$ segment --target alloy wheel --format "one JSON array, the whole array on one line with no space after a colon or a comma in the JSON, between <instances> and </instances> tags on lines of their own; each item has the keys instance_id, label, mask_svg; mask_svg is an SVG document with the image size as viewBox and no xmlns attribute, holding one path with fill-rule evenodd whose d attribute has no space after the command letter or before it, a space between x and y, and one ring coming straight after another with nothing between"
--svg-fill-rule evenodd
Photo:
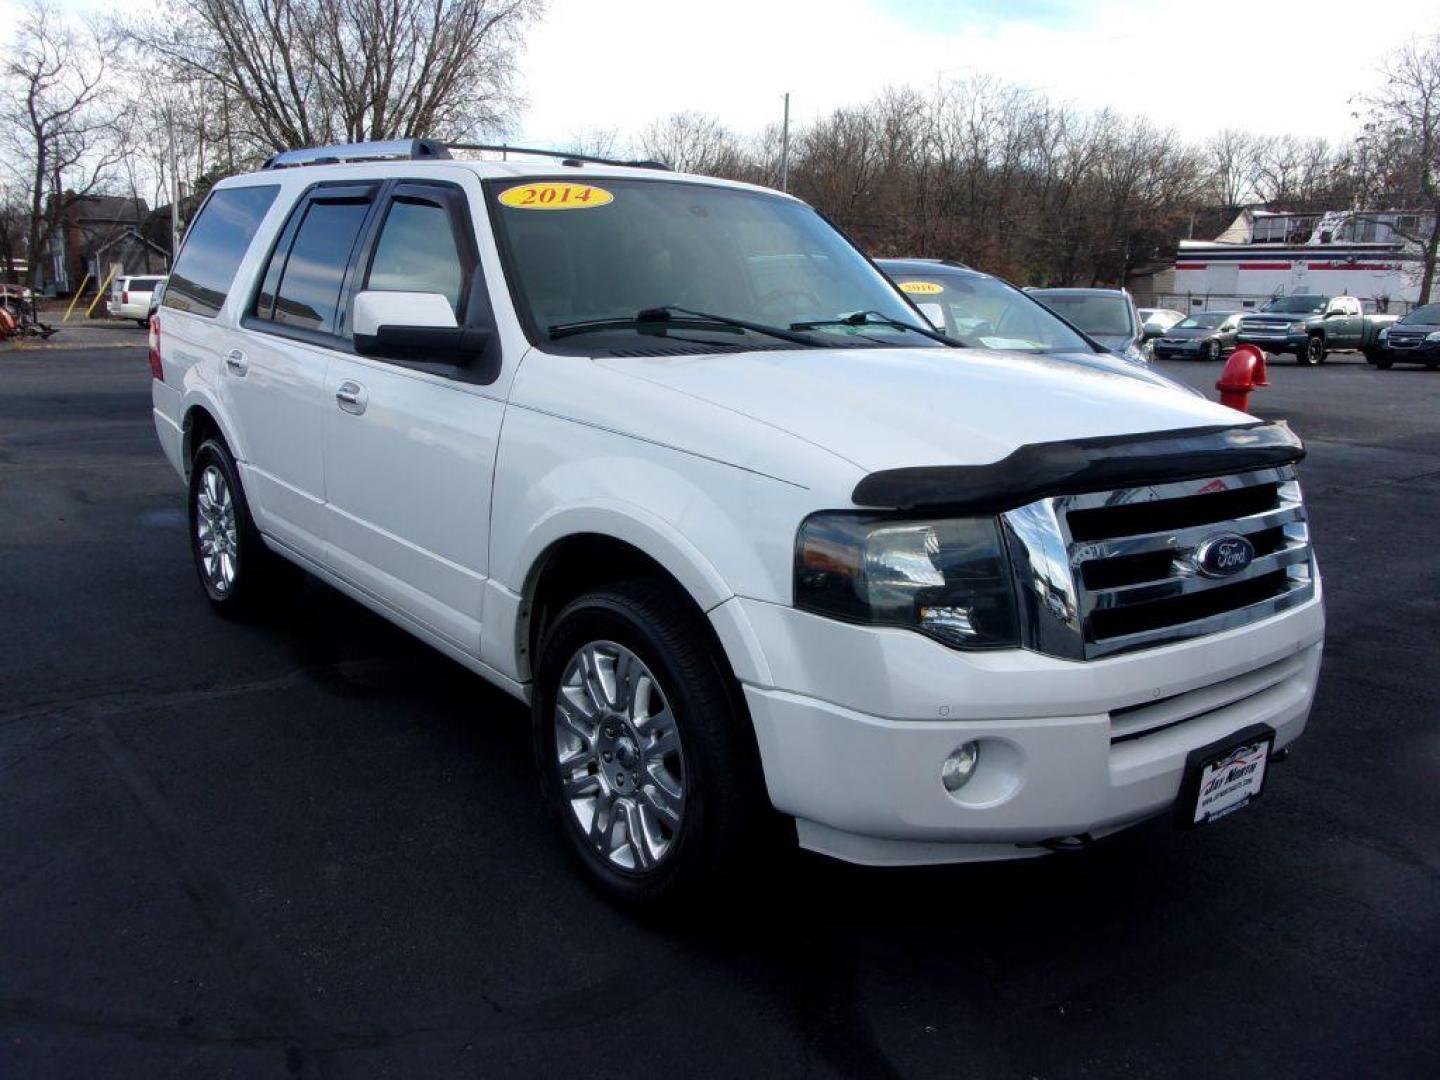
<instances>
[{"instance_id":1,"label":"alloy wheel","mask_svg":"<svg viewBox=\"0 0 1440 1080\"><path fill-rule=\"evenodd\" d=\"M196 496L195 531L202 569L208 583L217 595L226 596L234 586L238 561L238 536L234 502L223 471L213 464L205 466Z\"/></svg>"},{"instance_id":2,"label":"alloy wheel","mask_svg":"<svg viewBox=\"0 0 1440 1080\"><path fill-rule=\"evenodd\" d=\"M655 675L633 651L613 641L593 641L577 649L562 671L554 712L555 758L562 798L594 854L613 869L632 874L650 873L666 858L678 837L686 805L686 772L678 730L668 696Z\"/></svg>"}]
</instances>

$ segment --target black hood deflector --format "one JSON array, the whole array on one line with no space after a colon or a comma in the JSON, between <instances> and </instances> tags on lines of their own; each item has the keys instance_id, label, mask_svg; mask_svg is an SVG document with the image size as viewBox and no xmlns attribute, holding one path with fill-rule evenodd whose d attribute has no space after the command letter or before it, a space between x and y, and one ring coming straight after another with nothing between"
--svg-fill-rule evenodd
<instances>
[{"instance_id":1,"label":"black hood deflector","mask_svg":"<svg viewBox=\"0 0 1440 1080\"><path fill-rule=\"evenodd\" d=\"M1304 445L1283 421L1249 425L1217 426L1029 444L994 463L975 466L938 466L891 469L869 474L856 486L852 498L858 506L902 510L940 510L970 513L999 513L1048 496L1083 493L1232 474L1295 463L1305 457Z\"/></svg>"}]
</instances>

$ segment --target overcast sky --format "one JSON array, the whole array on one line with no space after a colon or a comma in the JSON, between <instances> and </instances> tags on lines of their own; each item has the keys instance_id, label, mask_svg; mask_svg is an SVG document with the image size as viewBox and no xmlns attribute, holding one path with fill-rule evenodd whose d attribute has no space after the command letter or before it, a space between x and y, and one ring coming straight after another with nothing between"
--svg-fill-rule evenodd
<instances>
[{"instance_id":1,"label":"overcast sky","mask_svg":"<svg viewBox=\"0 0 1440 1080\"><path fill-rule=\"evenodd\" d=\"M1440 5L1433 0L1391 0L1369 5L1346 0L1110 0L724 0L705 4L679 0L551 0L545 23L532 34L522 68L530 104L521 123L525 139L558 144L579 130L616 128L633 132L655 116L688 108L716 114L731 128L749 133L780 117L782 93L792 94L792 117L804 122L839 105L862 102L887 84L933 86L937 79L984 71L1078 104L1144 114L1197 139L1226 126L1279 134L1341 138L1352 127L1350 98L1375 84L1374 65L1405 36L1440 32Z\"/></svg>"},{"instance_id":2,"label":"overcast sky","mask_svg":"<svg viewBox=\"0 0 1440 1080\"><path fill-rule=\"evenodd\" d=\"M659 116L685 109L713 113L736 132L751 133L780 118L782 94L792 94L792 118L802 123L841 105L862 103L887 84L933 85L942 78L987 72L1076 104L1142 114L1197 140L1227 125L1267 133L1342 138L1353 128L1351 98L1375 85L1374 65L1407 36L1440 33L1440 4L1433 0L1386 0L1378 5L1332 0L804 0L551 0L544 21L533 29L521 60L520 79L529 102L513 141L556 146L580 132L613 129L628 136ZM107 10L109 0L60 0L72 10ZM15 0L0 0L0 13L16 8Z\"/></svg>"}]
</instances>

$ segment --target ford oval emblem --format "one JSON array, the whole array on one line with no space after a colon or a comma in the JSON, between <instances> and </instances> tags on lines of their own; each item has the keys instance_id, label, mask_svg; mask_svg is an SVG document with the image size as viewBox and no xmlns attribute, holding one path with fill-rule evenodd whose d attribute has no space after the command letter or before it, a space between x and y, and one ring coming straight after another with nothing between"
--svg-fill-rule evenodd
<instances>
[{"instance_id":1,"label":"ford oval emblem","mask_svg":"<svg viewBox=\"0 0 1440 1080\"><path fill-rule=\"evenodd\" d=\"M1227 577L1240 573L1250 566L1255 557L1254 547L1248 539L1236 534L1228 533L1208 537L1196 547L1193 555L1194 565L1201 574L1214 578Z\"/></svg>"}]
</instances>

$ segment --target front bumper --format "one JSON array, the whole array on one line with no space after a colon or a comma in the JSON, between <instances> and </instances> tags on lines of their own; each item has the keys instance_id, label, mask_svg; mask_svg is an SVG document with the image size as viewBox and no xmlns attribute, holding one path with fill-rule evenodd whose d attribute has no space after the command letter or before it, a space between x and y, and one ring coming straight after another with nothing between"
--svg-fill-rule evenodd
<instances>
[{"instance_id":1,"label":"front bumper","mask_svg":"<svg viewBox=\"0 0 1440 1080\"><path fill-rule=\"evenodd\" d=\"M1325 620L1319 591L1311 603L1246 627L1179 644L1090 662L1065 661L1019 650L961 654L908 631L851 626L775 605L735 599L765 654L773 686L743 681L770 795L777 810L795 817L801 845L854 863L889 865L974 861L1044 854L1043 842L1085 834L1096 836L1169 810L1177 798L1188 752L1260 722L1275 728L1277 749L1293 741L1306 725L1318 674ZM980 762L971 781L952 796L940 782L941 763L968 740L981 740Z\"/></svg>"},{"instance_id":2,"label":"front bumper","mask_svg":"<svg viewBox=\"0 0 1440 1080\"><path fill-rule=\"evenodd\" d=\"M1174 342L1164 342L1157 339L1152 345L1153 354L1157 359L1196 358L1202 355L1206 339L1192 339Z\"/></svg>"},{"instance_id":3,"label":"front bumper","mask_svg":"<svg viewBox=\"0 0 1440 1080\"><path fill-rule=\"evenodd\" d=\"M1304 351L1308 341L1308 334L1299 332L1242 331L1237 336L1238 344L1252 344L1270 353L1299 353Z\"/></svg>"},{"instance_id":4,"label":"front bumper","mask_svg":"<svg viewBox=\"0 0 1440 1080\"><path fill-rule=\"evenodd\" d=\"M1407 363L1434 364L1440 361L1440 342L1425 342L1416 346L1406 347L1396 347L1388 343L1378 348L1381 357L1395 363Z\"/></svg>"}]
</instances>

